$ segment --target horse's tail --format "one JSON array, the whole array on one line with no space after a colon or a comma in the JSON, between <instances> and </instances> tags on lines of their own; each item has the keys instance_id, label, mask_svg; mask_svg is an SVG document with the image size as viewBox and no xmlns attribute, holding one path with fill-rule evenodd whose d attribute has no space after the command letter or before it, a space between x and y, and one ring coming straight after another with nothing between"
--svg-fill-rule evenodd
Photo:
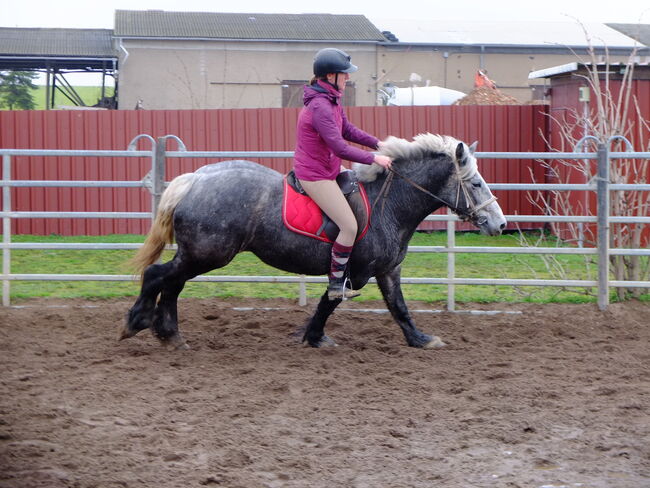
<instances>
[{"instance_id":1,"label":"horse's tail","mask_svg":"<svg viewBox=\"0 0 650 488\"><path fill-rule=\"evenodd\" d=\"M173 219L174 211L176 207L191 188L196 178L196 173L187 173L179 176L172 180L167 188L162 195L154 222L147 236L143 245L129 263L136 273L141 276L147 267L157 261L167 244L171 244L174 238Z\"/></svg>"}]
</instances>

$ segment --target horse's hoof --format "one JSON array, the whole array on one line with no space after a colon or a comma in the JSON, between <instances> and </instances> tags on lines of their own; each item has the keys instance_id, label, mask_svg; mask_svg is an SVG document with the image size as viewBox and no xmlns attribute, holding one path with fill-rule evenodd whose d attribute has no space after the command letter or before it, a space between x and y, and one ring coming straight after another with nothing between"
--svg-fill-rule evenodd
<instances>
[{"instance_id":1,"label":"horse's hoof","mask_svg":"<svg viewBox=\"0 0 650 488\"><path fill-rule=\"evenodd\" d=\"M289 339L293 342L298 343L298 344L304 342L304 338L306 329L306 326L301 326L293 332L288 335Z\"/></svg>"},{"instance_id":2,"label":"horse's hoof","mask_svg":"<svg viewBox=\"0 0 650 488\"><path fill-rule=\"evenodd\" d=\"M328 336L324 335L320 340L319 342L314 344L307 342L306 345L317 348L332 347L338 347L338 344L332 339Z\"/></svg>"},{"instance_id":3,"label":"horse's hoof","mask_svg":"<svg viewBox=\"0 0 650 488\"><path fill-rule=\"evenodd\" d=\"M445 347L446 345L439 337L435 336L434 336L431 340L422 347L425 349L437 349Z\"/></svg>"},{"instance_id":4,"label":"horse's hoof","mask_svg":"<svg viewBox=\"0 0 650 488\"><path fill-rule=\"evenodd\" d=\"M118 330L117 339L119 341L129 338L133 336L127 328L128 327L123 326Z\"/></svg>"},{"instance_id":5,"label":"horse's hoof","mask_svg":"<svg viewBox=\"0 0 650 488\"><path fill-rule=\"evenodd\" d=\"M145 315L139 312L134 312L132 308L125 316L121 327L119 328L117 336L118 341L120 341L134 336L143 330L149 328L150 322L149 318Z\"/></svg>"},{"instance_id":6,"label":"horse's hoof","mask_svg":"<svg viewBox=\"0 0 650 488\"><path fill-rule=\"evenodd\" d=\"M159 339L162 345L169 351L189 350L190 347L179 333L178 333L166 339Z\"/></svg>"},{"instance_id":7,"label":"horse's hoof","mask_svg":"<svg viewBox=\"0 0 650 488\"><path fill-rule=\"evenodd\" d=\"M136 335L138 331L134 331L128 324L126 320L125 319L125 323L120 327L118 331L117 340L119 341L132 337Z\"/></svg>"},{"instance_id":8,"label":"horse's hoof","mask_svg":"<svg viewBox=\"0 0 650 488\"><path fill-rule=\"evenodd\" d=\"M184 341L182 343L178 344L167 344L167 350L171 352L175 351L184 350L189 350L191 349L189 345Z\"/></svg>"}]
</instances>

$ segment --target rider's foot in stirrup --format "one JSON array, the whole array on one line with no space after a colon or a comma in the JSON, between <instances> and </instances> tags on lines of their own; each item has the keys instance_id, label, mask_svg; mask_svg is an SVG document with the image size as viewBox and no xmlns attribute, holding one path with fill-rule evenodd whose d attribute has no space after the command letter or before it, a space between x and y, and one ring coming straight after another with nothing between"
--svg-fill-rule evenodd
<instances>
[{"instance_id":1,"label":"rider's foot in stirrup","mask_svg":"<svg viewBox=\"0 0 650 488\"><path fill-rule=\"evenodd\" d=\"M342 288L332 289L328 289L328 300L345 299L353 298L361 295L360 291L346 288L344 294Z\"/></svg>"},{"instance_id":2,"label":"rider's foot in stirrup","mask_svg":"<svg viewBox=\"0 0 650 488\"><path fill-rule=\"evenodd\" d=\"M356 297L360 295L360 291L352 289L347 286L349 284L348 280L343 281L335 280L331 280L327 290L328 298L330 300L343 299L343 300Z\"/></svg>"}]
</instances>

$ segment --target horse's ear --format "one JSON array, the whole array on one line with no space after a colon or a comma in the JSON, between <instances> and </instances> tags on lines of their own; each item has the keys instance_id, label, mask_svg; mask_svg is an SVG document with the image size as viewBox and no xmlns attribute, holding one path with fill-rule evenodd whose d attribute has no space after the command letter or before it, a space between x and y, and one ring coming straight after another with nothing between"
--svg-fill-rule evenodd
<instances>
[{"instance_id":1,"label":"horse's ear","mask_svg":"<svg viewBox=\"0 0 650 488\"><path fill-rule=\"evenodd\" d=\"M470 154L474 154L476 150L478 143L478 141L475 141L469 146Z\"/></svg>"},{"instance_id":2,"label":"horse's ear","mask_svg":"<svg viewBox=\"0 0 650 488\"><path fill-rule=\"evenodd\" d=\"M456 148L456 153L455 151L456 159L462 166L465 158L464 151L464 143L460 142L459 142Z\"/></svg>"}]
</instances>

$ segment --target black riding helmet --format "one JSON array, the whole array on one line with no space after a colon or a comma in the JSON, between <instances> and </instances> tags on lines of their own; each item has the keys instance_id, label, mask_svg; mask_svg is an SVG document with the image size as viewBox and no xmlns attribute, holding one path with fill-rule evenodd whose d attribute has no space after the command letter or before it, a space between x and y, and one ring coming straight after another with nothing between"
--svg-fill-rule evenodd
<instances>
[{"instance_id":1,"label":"black riding helmet","mask_svg":"<svg viewBox=\"0 0 650 488\"><path fill-rule=\"evenodd\" d=\"M351 57L343 51L335 48L326 48L319 51L315 56L313 66L313 72L315 76L322 77L330 73L352 73L357 71L358 67L351 63Z\"/></svg>"}]
</instances>

